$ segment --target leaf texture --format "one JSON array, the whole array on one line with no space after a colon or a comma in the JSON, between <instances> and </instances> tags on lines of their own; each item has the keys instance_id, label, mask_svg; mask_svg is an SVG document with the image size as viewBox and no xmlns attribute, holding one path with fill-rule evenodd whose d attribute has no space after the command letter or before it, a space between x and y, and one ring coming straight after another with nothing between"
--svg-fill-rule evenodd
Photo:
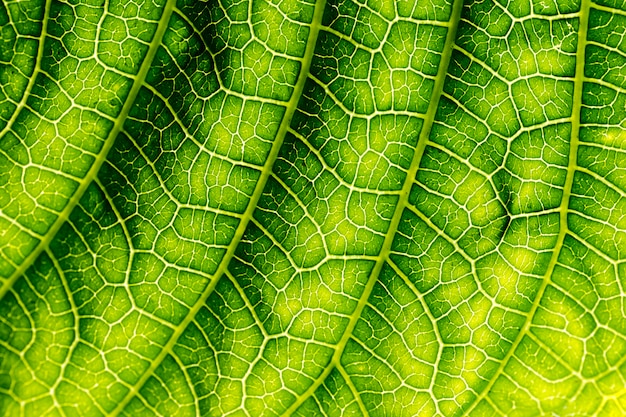
<instances>
[{"instance_id":1,"label":"leaf texture","mask_svg":"<svg viewBox=\"0 0 626 417\"><path fill-rule=\"evenodd\" d=\"M626 414L625 211L626 5L615 1L397 0L271 0L2 1L0 16L0 414L10 416L617 416Z\"/></svg>"}]
</instances>

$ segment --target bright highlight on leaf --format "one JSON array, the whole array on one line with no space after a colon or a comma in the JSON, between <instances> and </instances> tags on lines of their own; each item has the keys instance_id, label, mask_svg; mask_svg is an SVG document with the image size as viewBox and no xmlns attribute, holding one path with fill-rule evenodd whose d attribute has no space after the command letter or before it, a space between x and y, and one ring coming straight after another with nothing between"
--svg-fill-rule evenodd
<instances>
[{"instance_id":1,"label":"bright highlight on leaf","mask_svg":"<svg viewBox=\"0 0 626 417\"><path fill-rule=\"evenodd\" d=\"M616 1L383 0L2 0L0 7L0 415L13 416L527 416L626 416L626 5Z\"/></svg>"}]
</instances>

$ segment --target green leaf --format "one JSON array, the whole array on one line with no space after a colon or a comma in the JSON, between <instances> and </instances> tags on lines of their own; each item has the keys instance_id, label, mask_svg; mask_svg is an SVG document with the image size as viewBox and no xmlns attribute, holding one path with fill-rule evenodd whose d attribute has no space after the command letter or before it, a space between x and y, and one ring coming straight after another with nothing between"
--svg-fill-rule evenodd
<instances>
[{"instance_id":1,"label":"green leaf","mask_svg":"<svg viewBox=\"0 0 626 417\"><path fill-rule=\"evenodd\" d=\"M626 12L618 1L383 0L131 0L2 0L0 7L0 415L15 416L615 416L626 415Z\"/></svg>"}]
</instances>

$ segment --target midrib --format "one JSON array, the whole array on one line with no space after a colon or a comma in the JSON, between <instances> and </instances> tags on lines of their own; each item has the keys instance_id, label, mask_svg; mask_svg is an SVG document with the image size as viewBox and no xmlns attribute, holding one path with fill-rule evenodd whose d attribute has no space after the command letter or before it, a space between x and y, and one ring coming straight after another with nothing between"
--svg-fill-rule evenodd
<instances>
[{"instance_id":1,"label":"midrib","mask_svg":"<svg viewBox=\"0 0 626 417\"><path fill-rule=\"evenodd\" d=\"M133 77L134 81L126 100L100 152L84 178L80 182L77 189L46 234L33 251L26 257L22 263L0 288L0 300L4 298L5 294L12 288L15 283L47 248L82 197L88 187L97 175L124 124L150 68L168 25L176 0L169 0L165 6L155 34L137 75ZM42 40L38 54L37 63L32 80L34 80L36 72L39 71L44 43L47 32L47 24L50 12L50 1L47 1L46 6L42 31ZM29 83L29 89L25 93L24 103L32 87Z\"/></svg>"},{"instance_id":2,"label":"midrib","mask_svg":"<svg viewBox=\"0 0 626 417\"><path fill-rule=\"evenodd\" d=\"M580 130L580 114L581 110L584 75L585 49L589 20L589 15L591 0L582 0L579 16L579 28L576 59L576 65L571 123L572 129L566 180L563 190L563 195L559 210L559 233L556 244L541 285L537 293L530 310L523 325L506 355L502 360L498 368L489 382L463 415L468 416L490 392L494 385L530 328L533 318L547 287L551 281L551 277L557 263L561 248L568 230L567 225L567 217L574 176L576 169Z\"/></svg>"},{"instance_id":3,"label":"midrib","mask_svg":"<svg viewBox=\"0 0 626 417\"><path fill-rule=\"evenodd\" d=\"M463 5L463 0L455 0L448 25L448 31L429 105L424 119L424 123L418 139L418 143L395 210L381 250L357 306L351 316L346 330L338 344L330 362L324 371L304 393L282 414L288 416L297 410L299 406L307 400L327 378L334 368L338 367L343 352L366 305L383 267L388 258L395 235L401 220L402 214L408 203L411 188L425 150L435 118L452 54L457 29ZM356 392L357 401L362 412L367 413Z\"/></svg>"},{"instance_id":4,"label":"midrib","mask_svg":"<svg viewBox=\"0 0 626 417\"><path fill-rule=\"evenodd\" d=\"M173 348L184 331L193 320L214 290L222 277L227 271L228 266L236 250L251 219L271 173L274 164L289 128L304 89L316 45L324 10L326 5L326 0L318 0L316 4L305 51L302 61L301 71L290 99L286 106L286 110L270 152L262 170L254 192L240 221L230 245L218 267L212 280L181 323L175 327L174 332L157 357L152 361L151 365L132 388L109 415L119 415L136 395L160 365L167 355L172 353Z\"/></svg>"}]
</instances>

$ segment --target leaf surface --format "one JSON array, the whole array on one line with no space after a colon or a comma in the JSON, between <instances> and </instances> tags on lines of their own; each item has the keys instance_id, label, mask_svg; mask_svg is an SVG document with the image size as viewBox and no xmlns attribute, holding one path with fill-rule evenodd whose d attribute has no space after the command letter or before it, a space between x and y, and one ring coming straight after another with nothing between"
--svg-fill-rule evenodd
<instances>
[{"instance_id":1,"label":"leaf surface","mask_svg":"<svg viewBox=\"0 0 626 417\"><path fill-rule=\"evenodd\" d=\"M610 416L626 414L626 324L624 266L626 191L624 155L626 8L617 2L430 1L261 1L3 1L0 15L0 414L68 416L345 416Z\"/></svg>"}]
</instances>

